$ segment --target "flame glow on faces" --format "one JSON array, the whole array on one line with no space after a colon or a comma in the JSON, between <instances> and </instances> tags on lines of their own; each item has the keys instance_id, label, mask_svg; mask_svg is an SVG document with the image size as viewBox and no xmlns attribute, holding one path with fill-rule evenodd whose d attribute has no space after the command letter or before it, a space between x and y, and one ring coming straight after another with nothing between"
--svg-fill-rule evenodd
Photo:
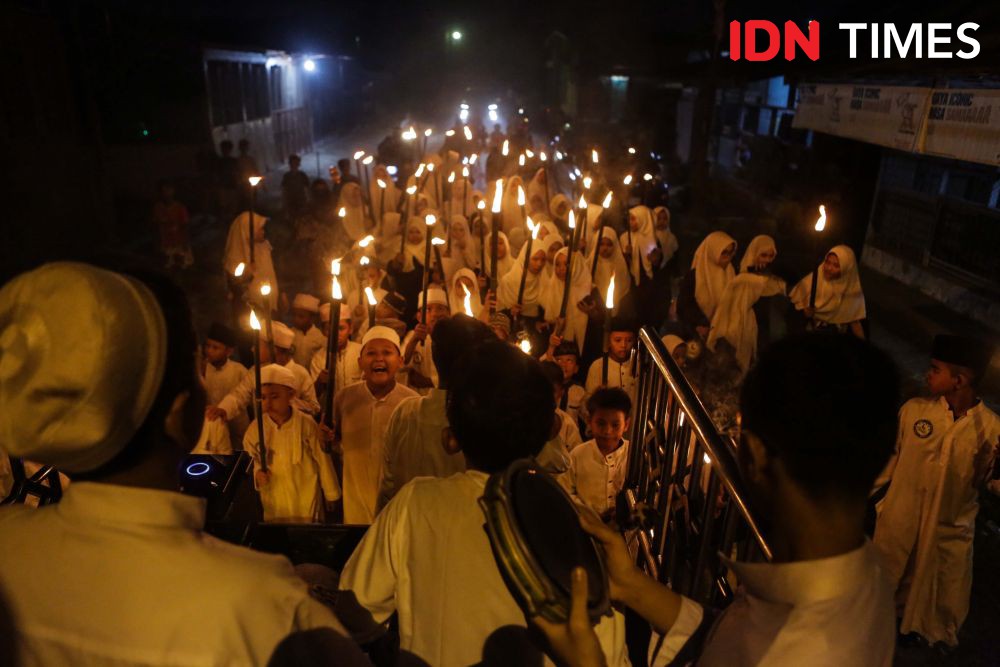
<instances>
[{"instance_id":1,"label":"flame glow on faces","mask_svg":"<svg viewBox=\"0 0 1000 667\"><path fill-rule=\"evenodd\" d=\"M425 224L429 227L433 226L436 222L436 216L432 214L427 214L425 217Z\"/></svg>"},{"instance_id":2,"label":"flame glow on faces","mask_svg":"<svg viewBox=\"0 0 1000 667\"><path fill-rule=\"evenodd\" d=\"M338 212L338 216L342 218L346 217L347 212L346 211L346 207L342 206L339 210Z\"/></svg>"},{"instance_id":3,"label":"flame glow on faces","mask_svg":"<svg viewBox=\"0 0 1000 667\"><path fill-rule=\"evenodd\" d=\"M359 150L354 153L353 158L355 160L359 160L364 156L365 152L363 150Z\"/></svg>"},{"instance_id":4,"label":"flame glow on faces","mask_svg":"<svg viewBox=\"0 0 1000 667\"><path fill-rule=\"evenodd\" d=\"M377 179L377 184L379 188L384 189L388 186L386 184L381 178Z\"/></svg>"},{"instance_id":5,"label":"flame glow on faces","mask_svg":"<svg viewBox=\"0 0 1000 667\"><path fill-rule=\"evenodd\" d=\"M359 247L363 248L367 248L374 240L374 235L368 235L361 239L358 243Z\"/></svg>"},{"instance_id":6,"label":"flame glow on faces","mask_svg":"<svg viewBox=\"0 0 1000 667\"><path fill-rule=\"evenodd\" d=\"M271 288L270 284L265 282L260 285L260 294L263 296L269 296L271 292Z\"/></svg>"},{"instance_id":7,"label":"flame glow on faces","mask_svg":"<svg viewBox=\"0 0 1000 667\"><path fill-rule=\"evenodd\" d=\"M525 206L526 201L525 193L523 189L519 184L517 192L517 202L519 206Z\"/></svg>"},{"instance_id":8,"label":"flame glow on faces","mask_svg":"<svg viewBox=\"0 0 1000 667\"><path fill-rule=\"evenodd\" d=\"M237 266L234 271L234 275L238 278L242 276L245 270L245 264L241 261Z\"/></svg>"},{"instance_id":9,"label":"flame glow on faces","mask_svg":"<svg viewBox=\"0 0 1000 667\"><path fill-rule=\"evenodd\" d=\"M529 339L525 338L519 344L519 348L526 354L531 354L531 344Z\"/></svg>"},{"instance_id":10,"label":"flame glow on faces","mask_svg":"<svg viewBox=\"0 0 1000 667\"><path fill-rule=\"evenodd\" d=\"M470 317L474 317L471 304L471 292L464 282L460 282L465 294L463 301L463 306L465 314Z\"/></svg>"},{"instance_id":11,"label":"flame glow on faces","mask_svg":"<svg viewBox=\"0 0 1000 667\"><path fill-rule=\"evenodd\" d=\"M331 294L332 298L339 301L343 299L343 295L339 281L335 274L332 279Z\"/></svg>"},{"instance_id":12,"label":"flame glow on faces","mask_svg":"<svg viewBox=\"0 0 1000 667\"><path fill-rule=\"evenodd\" d=\"M631 184L633 179L633 178L631 174L625 176L623 180L623 184L627 186Z\"/></svg>"},{"instance_id":13,"label":"flame glow on faces","mask_svg":"<svg viewBox=\"0 0 1000 667\"><path fill-rule=\"evenodd\" d=\"M416 185L413 185L406 188L406 193L411 196L415 194L417 190L417 189Z\"/></svg>"},{"instance_id":14,"label":"flame glow on faces","mask_svg":"<svg viewBox=\"0 0 1000 667\"><path fill-rule=\"evenodd\" d=\"M502 155L505 156L505 157L509 155L509 140L505 139L502 146Z\"/></svg>"},{"instance_id":15,"label":"flame glow on faces","mask_svg":"<svg viewBox=\"0 0 1000 667\"><path fill-rule=\"evenodd\" d=\"M251 329L255 331L260 331L261 327L260 323L254 311L251 309L249 321Z\"/></svg>"},{"instance_id":16,"label":"flame glow on faces","mask_svg":"<svg viewBox=\"0 0 1000 667\"><path fill-rule=\"evenodd\" d=\"M820 215L815 224L815 231L820 232L824 230L826 225L827 217L825 206L821 204L819 207L819 211Z\"/></svg>"},{"instance_id":17,"label":"flame glow on faces","mask_svg":"<svg viewBox=\"0 0 1000 667\"><path fill-rule=\"evenodd\" d=\"M471 141L473 137L470 129L467 125L462 128L467 141Z\"/></svg>"},{"instance_id":18,"label":"flame glow on faces","mask_svg":"<svg viewBox=\"0 0 1000 667\"><path fill-rule=\"evenodd\" d=\"M446 244L446 240L442 238L437 237L433 237L435 238L432 238L432 245L435 246L439 246L444 245Z\"/></svg>"},{"instance_id":19,"label":"flame glow on faces","mask_svg":"<svg viewBox=\"0 0 1000 667\"><path fill-rule=\"evenodd\" d=\"M497 179L494 198L492 205L492 213L497 214L501 212L503 189L503 183L502 179Z\"/></svg>"},{"instance_id":20,"label":"flame glow on faces","mask_svg":"<svg viewBox=\"0 0 1000 667\"><path fill-rule=\"evenodd\" d=\"M571 208L568 213L568 225L569 229L573 230L576 228L575 215L574 211Z\"/></svg>"},{"instance_id":21,"label":"flame glow on faces","mask_svg":"<svg viewBox=\"0 0 1000 667\"><path fill-rule=\"evenodd\" d=\"M612 201L613 192L609 191L606 196L602 203L603 209L609 209Z\"/></svg>"},{"instance_id":22,"label":"flame glow on faces","mask_svg":"<svg viewBox=\"0 0 1000 667\"><path fill-rule=\"evenodd\" d=\"M251 187L255 187L259 184L263 177L259 176L251 176L247 179Z\"/></svg>"},{"instance_id":23,"label":"flame glow on faces","mask_svg":"<svg viewBox=\"0 0 1000 667\"><path fill-rule=\"evenodd\" d=\"M370 165L373 162L374 158L373 156L369 155L362 160L362 164L368 166L366 165Z\"/></svg>"},{"instance_id":24,"label":"flame glow on faces","mask_svg":"<svg viewBox=\"0 0 1000 667\"><path fill-rule=\"evenodd\" d=\"M612 310L614 306L615 275L613 273L608 285L605 302L605 305L608 310Z\"/></svg>"},{"instance_id":25,"label":"flame glow on faces","mask_svg":"<svg viewBox=\"0 0 1000 667\"><path fill-rule=\"evenodd\" d=\"M372 287L366 286L364 290L369 306L373 306L377 305L377 301L374 294Z\"/></svg>"}]
</instances>

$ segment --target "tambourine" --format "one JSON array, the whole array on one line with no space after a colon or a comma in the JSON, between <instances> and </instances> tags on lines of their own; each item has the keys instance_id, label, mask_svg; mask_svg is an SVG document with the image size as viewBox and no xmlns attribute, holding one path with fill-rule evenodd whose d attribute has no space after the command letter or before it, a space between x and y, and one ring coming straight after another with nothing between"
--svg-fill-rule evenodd
<instances>
[{"instance_id":1,"label":"tambourine","mask_svg":"<svg viewBox=\"0 0 1000 667\"><path fill-rule=\"evenodd\" d=\"M581 528L574 503L558 483L540 469L534 459L522 459L512 463L505 471L491 475L479 503L485 515L487 531L498 567L512 595L528 616L538 615L552 622L562 623L568 620L571 603L571 573L576 566L583 566L588 576L588 613L593 623L611 611L608 576L603 553L595 540Z\"/></svg>"}]
</instances>

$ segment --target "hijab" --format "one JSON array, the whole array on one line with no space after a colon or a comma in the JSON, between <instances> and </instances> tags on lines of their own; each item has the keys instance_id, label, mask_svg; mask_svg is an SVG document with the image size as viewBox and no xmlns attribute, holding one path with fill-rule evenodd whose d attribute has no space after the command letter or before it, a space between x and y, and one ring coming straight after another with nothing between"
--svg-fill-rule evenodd
<instances>
[{"instance_id":1,"label":"hijab","mask_svg":"<svg viewBox=\"0 0 1000 667\"><path fill-rule=\"evenodd\" d=\"M567 223L569 211L574 207L566 196L561 193L558 193L551 198L549 206L549 210L553 220L562 225ZM564 206L567 208L560 214L559 209Z\"/></svg>"},{"instance_id":2,"label":"hijab","mask_svg":"<svg viewBox=\"0 0 1000 667\"><path fill-rule=\"evenodd\" d=\"M579 351L582 355L587 322L587 315L578 309L575 305L591 293L589 267L581 253L574 253L572 260L572 271L570 281L570 294L567 301L566 324L563 333L563 338L576 342ZM566 286L564 278L559 279L555 271L555 262L554 260L552 273L543 290L541 304L547 321L554 322L558 318ZM555 253L556 260L560 257L568 257L568 248L564 247Z\"/></svg>"},{"instance_id":3,"label":"hijab","mask_svg":"<svg viewBox=\"0 0 1000 667\"><path fill-rule=\"evenodd\" d=\"M506 256L498 258L498 265L497 270L498 282L514 266L515 261L509 240L505 233L501 231L498 234L498 240L502 240L506 247L507 251ZM488 234L485 238L486 247L485 252L485 258L487 265L487 275L491 275L491 260L492 234Z\"/></svg>"},{"instance_id":4,"label":"hijab","mask_svg":"<svg viewBox=\"0 0 1000 667\"><path fill-rule=\"evenodd\" d=\"M455 272L449 283L449 293L450 303L455 304L453 310L455 313L464 312L464 302L465 292L458 282L460 278L466 278L472 282L470 304L472 309L473 317L477 317L482 309L482 305L478 285L478 279L474 271L468 268L461 268Z\"/></svg>"},{"instance_id":5,"label":"hijab","mask_svg":"<svg viewBox=\"0 0 1000 667\"><path fill-rule=\"evenodd\" d=\"M725 290L711 321L711 328L706 343L710 350L715 351L717 341L721 338L726 339L734 348L737 362L743 374L747 371L757 355L758 327L753 307L761 297L784 293L785 287L784 282L776 278L745 271L733 278Z\"/></svg>"},{"instance_id":6,"label":"hijab","mask_svg":"<svg viewBox=\"0 0 1000 667\"><path fill-rule=\"evenodd\" d=\"M340 191L338 209L343 208L346 215L340 219L349 238L355 242L361 239L366 235L367 229L364 206L361 194L361 188L359 184L350 182L343 185Z\"/></svg>"},{"instance_id":7,"label":"hijab","mask_svg":"<svg viewBox=\"0 0 1000 667\"><path fill-rule=\"evenodd\" d=\"M517 190L518 186L523 186L523 182L521 178L515 175L509 178L504 184L504 188L501 202L503 231L509 235L513 229L522 228L525 226L525 221L521 214L521 209L518 203Z\"/></svg>"},{"instance_id":8,"label":"hijab","mask_svg":"<svg viewBox=\"0 0 1000 667\"><path fill-rule=\"evenodd\" d=\"M538 168L526 187L526 193L527 201L530 205L531 200L538 198L542 201L543 207L548 200L546 182L547 176L544 168ZM549 212L545 211L546 215Z\"/></svg>"},{"instance_id":9,"label":"hijab","mask_svg":"<svg viewBox=\"0 0 1000 667\"><path fill-rule=\"evenodd\" d=\"M772 237L765 235L758 235L752 239L741 259L740 264L740 273L746 273L756 264L757 258L760 254L770 250L777 254L775 241Z\"/></svg>"},{"instance_id":10,"label":"hijab","mask_svg":"<svg viewBox=\"0 0 1000 667\"><path fill-rule=\"evenodd\" d=\"M475 253L476 249L473 243L469 226L465 218L459 215L452 215L447 233L451 243L446 247L449 252L448 257L444 256L444 248L442 248L442 259L448 281L459 268L475 268L477 260Z\"/></svg>"},{"instance_id":11,"label":"hijab","mask_svg":"<svg viewBox=\"0 0 1000 667\"><path fill-rule=\"evenodd\" d=\"M613 300L616 307L620 304L621 300L630 289L630 282L628 278L628 267L617 240L615 232L608 226L602 228L599 235L601 239L606 238L611 241L613 250L612 257L607 259L598 255L596 269L593 280L593 284L598 290L601 304L605 303L608 287L613 275L615 279L615 287ZM595 243L594 248L587 257L586 264L586 271L590 271L593 264L595 253L598 253L599 243Z\"/></svg>"},{"instance_id":12,"label":"hijab","mask_svg":"<svg viewBox=\"0 0 1000 667\"><path fill-rule=\"evenodd\" d=\"M238 215L231 224L228 232L223 259L223 268L228 275L232 276L237 266L241 263L245 264L245 270L250 271L250 213L246 211ZM279 294L277 280L271 254L272 246L268 240L254 242L256 272L250 284L250 294L259 294L260 283L267 282L271 285L273 295ZM265 227L268 219L262 215L254 214L253 219L255 234Z\"/></svg>"},{"instance_id":13,"label":"hijab","mask_svg":"<svg viewBox=\"0 0 1000 667\"><path fill-rule=\"evenodd\" d=\"M709 234L698 247L694 255L691 267L695 272L695 298L700 308L706 317L711 320L728 283L733 279L735 272L730 261L725 267L719 267L718 262L725 249L737 242L727 233L720 231L716 231Z\"/></svg>"},{"instance_id":14,"label":"hijab","mask_svg":"<svg viewBox=\"0 0 1000 667\"><path fill-rule=\"evenodd\" d=\"M653 268L648 254L656 247L656 240L653 231L652 215L648 207L641 205L629 209L630 218L635 215L638 223L638 229L631 232L631 241L632 249L631 256L627 258L632 276L638 285L644 278L653 278ZM629 231L624 231L619 237L619 242L623 248L627 248L630 235Z\"/></svg>"},{"instance_id":15,"label":"hijab","mask_svg":"<svg viewBox=\"0 0 1000 667\"><path fill-rule=\"evenodd\" d=\"M417 243L410 243L408 238L409 234L407 233L407 239L404 246L404 262L403 271L408 272L413 271L417 265L422 266L424 261L427 227L424 221L417 217L411 217L407 225L407 232L411 229L417 229L420 234L420 241Z\"/></svg>"},{"instance_id":16,"label":"hijab","mask_svg":"<svg viewBox=\"0 0 1000 667\"><path fill-rule=\"evenodd\" d=\"M670 212L668 208L664 206L659 206L654 209L652 213L654 234L663 254L663 259L660 268L664 266L672 259L679 247L679 243L670 226ZM661 211L665 212L667 217L667 226L662 230L656 227L656 219Z\"/></svg>"},{"instance_id":17,"label":"hijab","mask_svg":"<svg viewBox=\"0 0 1000 667\"><path fill-rule=\"evenodd\" d=\"M834 280L826 280L821 264L818 270L817 295L815 303L816 319L833 324L845 324L864 319L866 315L866 307L854 252L847 245L838 245L830 250L830 254L837 255L841 269L841 276ZM798 310L802 310L808 307L812 290L812 273L803 278L792 291L790 297Z\"/></svg>"},{"instance_id":18,"label":"hijab","mask_svg":"<svg viewBox=\"0 0 1000 667\"><path fill-rule=\"evenodd\" d=\"M498 299L498 308L502 310L510 308L518 302L518 295L522 274L524 270L524 261L523 256L520 261L516 261L500 281ZM522 304L526 308L540 305L542 289L547 280L544 264L539 274L532 273L529 269L525 282ZM540 253L545 254L545 249L541 244L536 242L532 248L532 257Z\"/></svg>"},{"instance_id":19,"label":"hijab","mask_svg":"<svg viewBox=\"0 0 1000 667\"><path fill-rule=\"evenodd\" d=\"M387 214L398 209L401 193L384 165L379 164L374 167L372 178L369 184L369 201L372 208L373 216L379 216L380 210ZM387 184L384 190L378 186L378 178Z\"/></svg>"}]
</instances>

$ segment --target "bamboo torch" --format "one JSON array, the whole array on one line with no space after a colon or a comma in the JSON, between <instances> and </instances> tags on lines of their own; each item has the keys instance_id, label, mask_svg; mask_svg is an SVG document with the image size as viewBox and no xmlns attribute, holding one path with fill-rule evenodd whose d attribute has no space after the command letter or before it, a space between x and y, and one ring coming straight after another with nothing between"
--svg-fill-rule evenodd
<instances>
[{"instance_id":1,"label":"bamboo torch","mask_svg":"<svg viewBox=\"0 0 1000 667\"><path fill-rule=\"evenodd\" d=\"M261 378L261 360L260 323L254 311L250 311L250 325L254 333L255 368L254 415L257 423L258 439L258 447L261 470L267 473L267 454L262 417Z\"/></svg>"}]
</instances>

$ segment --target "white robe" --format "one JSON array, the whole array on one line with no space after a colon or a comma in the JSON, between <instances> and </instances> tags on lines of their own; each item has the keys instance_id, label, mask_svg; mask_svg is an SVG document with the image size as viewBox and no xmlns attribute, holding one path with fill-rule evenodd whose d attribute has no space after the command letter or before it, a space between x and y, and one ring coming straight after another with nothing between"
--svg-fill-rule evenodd
<instances>
[{"instance_id":1,"label":"white robe","mask_svg":"<svg viewBox=\"0 0 1000 667\"><path fill-rule=\"evenodd\" d=\"M614 509L617 495L623 488L627 471L629 443L625 441L614 451L606 456L599 449L595 440L588 440L575 448L569 453L570 463L569 474L561 480L569 493L583 501L586 505L598 513L603 514Z\"/></svg>"},{"instance_id":2,"label":"white robe","mask_svg":"<svg viewBox=\"0 0 1000 667\"><path fill-rule=\"evenodd\" d=\"M242 381L216 406L227 413L227 421L231 420L239 414L246 413L247 407L252 407L255 391L255 372L253 368L246 370ZM314 415L319 414L320 407L317 400L313 381L308 371L290 359L284 367L293 372L296 382L296 394L292 401L292 405L302 411Z\"/></svg>"},{"instance_id":3,"label":"white robe","mask_svg":"<svg viewBox=\"0 0 1000 667\"><path fill-rule=\"evenodd\" d=\"M334 407L334 421L343 455L344 523L349 524L371 524L377 512L377 499L384 471L386 429L391 415L399 402L418 395L409 388L398 383L385 397L375 398L365 382L358 382L345 388L337 394Z\"/></svg>"},{"instance_id":4,"label":"white robe","mask_svg":"<svg viewBox=\"0 0 1000 667\"><path fill-rule=\"evenodd\" d=\"M223 257L223 269L231 277L240 263L245 264L245 271L250 272L250 212L243 212L236 217L230 225ZM265 282L270 284L273 296L280 293L272 257L272 246L268 240L254 242L254 263L257 269L246 291L251 295L259 295L260 285ZM254 225L258 230L266 224L267 218L258 214L254 214Z\"/></svg>"},{"instance_id":5,"label":"white robe","mask_svg":"<svg viewBox=\"0 0 1000 667\"><path fill-rule=\"evenodd\" d=\"M257 487L261 498L265 521L312 522L322 520L325 510L323 501L332 502L341 498L341 488L330 456L322 450L318 425L311 417L293 408L291 418L280 426L267 414L263 415L265 441L270 479L266 485ZM257 424L254 419L244 437L244 448L254 458L254 471L261 470Z\"/></svg>"},{"instance_id":6,"label":"white robe","mask_svg":"<svg viewBox=\"0 0 1000 667\"><path fill-rule=\"evenodd\" d=\"M726 232L716 231L709 234L696 249L691 266L694 271L695 285L695 299L704 316L711 321L728 284L736 276L731 262L721 268L718 263L724 250L736 242Z\"/></svg>"},{"instance_id":7,"label":"white robe","mask_svg":"<svg viewBox=\"0 0 1000 667\"><path fill-rule=\"evenodd\" d=\"M525 628L525 617L500 575L483 523L483 514L478 504L489 475L470 470L444 479L423 478L410 481L382 510L347 563L340 579L340 589L353 591L361 605L371 612L376 622L385 622L394 612L398 612L400 647L436 667L464 667L482 662L485 642L498 628L508 631ZM594 629L611 667L629 664L624 642L624 618L616 611L612 617L604 617ZM536 649L531 649L534 658L540 657ZM526 660L507 664L528 664Z\"/></svg>"},{"instance_id":8,"label":"white robe","mask_svg":"<svg viewBox=\"0 0 1000 667\"><path fill-rule=\"evenodd\" d=\"M266 665L277 644L291 632L330 627L346 637L347 633L327 607L313 599L285 557L261 553L221 541L204 533L205 500L176 492L80 481L68 486L60 503L39 508L20 506L0 507L0 567L4 597L16 619L15 636L21 645L23 667L58 665L97 667L129 665Z\"/></svg>"},{"instance_id":9,"label":"white robe","mask_svg":"<svg viewBox=\"0 0 1000 667\"><path fill-rule=\"evenodd\" d=\"M833 248L830 252L837 256L841 267L841 276L834 280L827 280L821 265L818 269L816 297L815 302L815 320L834 325L846 325L866 318L866 306L854 253L849 247L841 245ZM812 290L812 273L805 276L792 290L789 295L797 310L803 310L810 305Z\"/></svg>"},{"instance_id":10,"label":"white robe","mask_svg":"<svg viewBox=\"0 0 1000 667\"><path fill-rule=\"evenodd\" d=\"M896 454L883 477L891 476L892 482L879 510L874 542L882 555L889 578L897 592L897 603L901 610L901 632L916 632L933 642L940 641L953 645L957 644L957 634L968 612L972 581L972 557L976 515L979 509L978 494L986 475L992 468L1000 435L1000 418L981 402L956 421L945 400L916 398L906 402L900 411Z\"/></svg>"},{"instance_id":11,"label":"white robe","mask_svg":"<svg viewBox=\"0 0 1000 667\"><path fill-rule=\"evenodd\" d=\"M209 405L218 405L245 377L247 369L241 363L228 359L219 369L209 363L206 364L203 379L206 392L206 400ZM230 416L228 423L229 439L239 444L250 420L245 409ZM222 442L217 433L213 440L215 442Z\"/></svg>"},{"instance_id":12,"label":"white robe","mask_svg":"<svg viewBox=\"0 0 1000 667\"><path fill-rule=\"evenodd\" d=\"M309 368L313 357L317 351L325 351L327 340L321 331L314 325L310 325L309 329L304 333L299 328L292 327L294 334L294 348L293 359L296 363L305 368Z\"/></svg>"},{"instance_id":13,"label":"white robe","mask_svg":"<svg viewBox=\"0 0 1000 667\"><path fill-rule=\"evenodd\" d=\"M742 372L746 373L757 356L758 326L753 306L760 298L784 293L784 282L774 277L748 273L740 273L726 287L711 322L711 328L706 344L710 350L715 351L716 342L721 338L726 339L735 349L736 360Z\"/></svg>"}]
</instances>

